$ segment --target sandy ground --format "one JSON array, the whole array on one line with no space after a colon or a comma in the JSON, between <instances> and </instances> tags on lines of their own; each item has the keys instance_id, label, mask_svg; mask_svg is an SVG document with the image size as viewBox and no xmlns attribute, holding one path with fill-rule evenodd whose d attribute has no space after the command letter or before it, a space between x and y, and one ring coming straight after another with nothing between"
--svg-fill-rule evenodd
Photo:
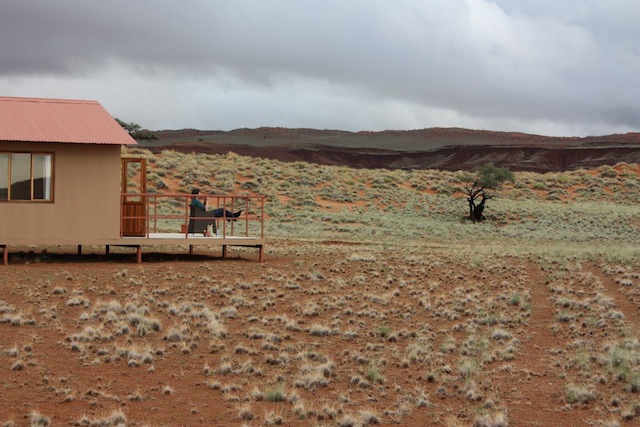
<instances>
[{"instance_id":1,"label":"sandy ground","mask_svg":"<svg viewBox=\"0 0 640 427\"><path fill-rule=\"evenodd\" d=\"M49 425L216 426L257 425L342 426L356 425L541 426L631 425L638 422L638 398L628 376L622 379L607 358L618 343L634 338L638 329L637 268L594 261L505 256L490 258L460 253L439 246L400 250L362 245L285 241L268 245L265 263L257 263L253 252L234 251L224 260L204 249L193 257L146 253L143 265L134 264L134 254L114 254L108 259L85 250L84 256L32 253L13 253L10 266L0 266L0 422L7 426ZM568 386L586 393L575 395ZM629 367L637 373L637 359Z\"/></svg>"}]
</instances>

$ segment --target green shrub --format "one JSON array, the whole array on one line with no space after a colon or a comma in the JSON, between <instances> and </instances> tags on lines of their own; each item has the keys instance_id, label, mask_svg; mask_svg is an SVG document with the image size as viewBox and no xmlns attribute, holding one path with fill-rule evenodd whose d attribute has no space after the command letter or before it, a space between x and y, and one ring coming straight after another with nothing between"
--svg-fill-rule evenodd
<instances>
[{"instance_id":1,"label":"green shrub","mask_svg":"<svg viewBox=\"0 0 640 427\"><path fill-rule=\"evenodd\" d=\"M265 393L265 400L269 402L281 402L286 400L286 397L284 392L282 388L278 387L276 388L268 389Z\"/></svg>"}]
</instances>

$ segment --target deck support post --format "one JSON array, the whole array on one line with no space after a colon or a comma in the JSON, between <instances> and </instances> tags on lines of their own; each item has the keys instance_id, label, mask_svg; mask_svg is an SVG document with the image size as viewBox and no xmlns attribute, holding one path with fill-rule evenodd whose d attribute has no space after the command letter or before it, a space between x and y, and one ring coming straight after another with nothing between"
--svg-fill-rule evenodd
<instances>
[{"instance_id":1,"label":"deck support post","mask_svg":"<svg viewBox=\"0 0 640 427\"><path fill-rule=\"evenodd\" d=\"M106 245L105 248L105 255L108 256L110 255L110 245Z\"/></svg>"},{"instance_id":2,"label":"deck support post","mask_svg":"<svg viewBox=\"0 0 640 427\"><path fill-rule=\"evenodd\" d=\"M193 255L193 245L189 245L189 255Z\"/></svg>"},{"instance_id":3,"label":"deck support post","mask_svg":"<svg viewBox=\"0 0 640 427\"><path fill-rule=\"evenodd\" d=\"M222 258L226 258L227 250L227 245L223 245L222 248Z\"/></svg>"},{"instance_id":4,"label":"deck support post","mask_svg":"<svg viewBox=\"0 0 640 427\"><path fill-rule=\"evenodd\" d=\"M139 245L137 247L137 254L136 259L137 257L137 263L140 264L142 263L142 247L143 246Z\"/></svg>"},{"instance_id":5,"label":"deck support post","mask_svg":"<svg viewBox=\"0 0 640 427\"><path fill-rule=\"evenodd\" d=\"M8 265L8 246L6 245L2 245L3 251L3 265Z\"/></svg>"},{"instance_id":6,"label":"deck support post","mask_svg":"<svg viewBox=\"0 0 640 427\"><path fill-rule=\"evenodd\" d=\"M260 245L259 248L259 261L260 263L264 262L264 249L263 245Z\"/></svg>"},{"instance_id":7,"label":"deck support post","mask_svg":"<svg viewBox=\"0 0 640 427\"><path fill-rule=\"evenodd\" d=\"M77 245L77 255L80 255L78 256L82 255L82 245Z\"/></svg>"}]
</instances>

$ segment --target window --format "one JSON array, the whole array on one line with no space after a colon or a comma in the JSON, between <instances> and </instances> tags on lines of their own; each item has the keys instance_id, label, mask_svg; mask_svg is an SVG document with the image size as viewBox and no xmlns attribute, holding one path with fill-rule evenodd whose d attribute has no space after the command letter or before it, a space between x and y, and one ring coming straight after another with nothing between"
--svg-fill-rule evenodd
<instances>
[{"instance_id":1,"label":"window","mask_svg":"<svg viewBox=\"0 0 640 427\"><path fill-rule=\"evenodd\" d=\"M53 191L53 154L49 153L14 153L0 152L0 201L52 201Z\"/></svg>"}]
</instances>

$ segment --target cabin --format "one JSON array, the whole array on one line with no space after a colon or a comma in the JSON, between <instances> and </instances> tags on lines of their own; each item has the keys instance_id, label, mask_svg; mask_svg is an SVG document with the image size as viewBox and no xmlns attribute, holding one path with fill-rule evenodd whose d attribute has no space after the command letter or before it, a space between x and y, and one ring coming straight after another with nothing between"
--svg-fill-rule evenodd
<instances>
[{"instance_id":1,"label":"cabin","mask_svg":"<svg viewBox=\"0 0 640 427\"><path fill-rule=\"evenodd\" d=\"M10 246L74 245L80 254L83 245L105 246L107 255L111 246L135 247L138 262L142 261L142 248L156 246L187 246L192 254L194 246L220 246L224 257L227 253L227 246L253 247L259 249L259 261L263 261L264 233L264 196L206 195L218 207L243 210L243 215L233 221L222 218L211 219L211 229L218 229L217 233L209 234L206 229L195 230L191 194L162 194L146 192L147 163L144 158L122 158L121 147L135 145L135 141L98 102L87 100L0 97L0 219L0 247L3 253L3 264L8 264Z\"/></svg>"}]
</instances>

